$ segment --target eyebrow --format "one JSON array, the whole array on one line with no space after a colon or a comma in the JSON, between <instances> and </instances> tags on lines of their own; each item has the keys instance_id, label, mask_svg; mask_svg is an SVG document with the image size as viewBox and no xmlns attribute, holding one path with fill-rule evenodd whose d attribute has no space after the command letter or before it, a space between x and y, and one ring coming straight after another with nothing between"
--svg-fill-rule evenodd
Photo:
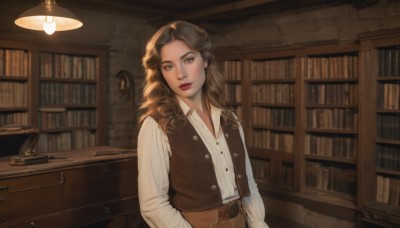
<instances>
[{"instance_id":1,"label":"eyebrow","mask_svg":"<svg viewBox=\"0 0 400 228\"><path fill-rule=\"evenodd\" d=\"M190 54L196 54L196 52L192 51L190 51L186 53L179 58L182 59L186 58L186 56L188 56ZM172 61L167 60L165 61L163 61L159 64L161 65L165 63L168 63Z\"/></svg>"}]
</instances>

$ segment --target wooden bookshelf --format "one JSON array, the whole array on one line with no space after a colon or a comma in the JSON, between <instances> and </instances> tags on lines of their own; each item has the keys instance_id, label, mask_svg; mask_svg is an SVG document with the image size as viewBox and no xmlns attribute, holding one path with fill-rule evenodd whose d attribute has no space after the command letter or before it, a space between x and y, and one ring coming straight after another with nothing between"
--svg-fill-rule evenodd
<instances>
[{"instance_id":1,"label":"wooden bookshelf","mask_svg":"<svg viewBox=\"0 0 400 228\"><path fill-rule=\"evenodd\" d=\"M230 60L221 62L220 63L220 69L223 74L226 75L225 93L225 97L227 104L232 111L236 114L239 119L243 119L242 102L242 62L239 60Z\"/></svg>"},{"instance_id":2,"label":"wooden bookshelf","mask_svg":"<svg viewBox=\"0 0 400 228\"><path fill-rule=\"evenodd\" d=\"M47 152L62 151L96 146L105 144L105 85L107 53L107 49L102 46L73 44L45 43L47 44L20 41L0 40L0 127L17 126L21 127L28 126L39 129L38 152Z\"/></svg>"},{"instance_id":3,"label":"wooden bookshelf","mask_svg":"<svg viewBox=\"0 0 400 228\"><path fill-rule=\"evenodd\" d=\"M246 141L255 178L259 185L260 193L299 203L308 208L332 216L356 222L362 205L377 200L378 182L389 182L389 192L400 192L397 188L400 175L398 160L390 159L400 155L399 147L400 143L399 127L400 121L400 37L397 31L397 35L361 38L353 43L347 44L306 44L292 48L231 51L224 50L217 55L219 62L240 61L243 77L237 85L241 86L243 119ZM380 58L387 49L394 55L399 55L398 59L388 63ZM391 75L379 74L380 62L393 68Z\"/></svg>"}]
</instances>

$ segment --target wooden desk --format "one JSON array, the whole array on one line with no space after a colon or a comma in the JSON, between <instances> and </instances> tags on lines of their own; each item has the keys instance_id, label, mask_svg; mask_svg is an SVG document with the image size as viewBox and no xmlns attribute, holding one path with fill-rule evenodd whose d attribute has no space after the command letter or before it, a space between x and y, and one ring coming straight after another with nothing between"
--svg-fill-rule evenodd
<instances>
[{"instance_id":1,"label":"wooden desk","mask_svg":"<svg viewBox=\"0 0 400 228\"><path fill-rule=\"evenodd\" d=\"M50 160L48 163L25 166L9 166L10 157L0 157L0 227L78 227L103 221L110 221L117 217L134 213L136 218L140 218L137 191L137 158L136 153L131 153L112 155L92 156L94 150L106 150L110 148L104 147L83 150L54 153L50 155L67 157L67 159ZM139 227L138 222L134 221L128 227ZM117 221L111 224L118 224Z\"/></svg>"}]
</instances>

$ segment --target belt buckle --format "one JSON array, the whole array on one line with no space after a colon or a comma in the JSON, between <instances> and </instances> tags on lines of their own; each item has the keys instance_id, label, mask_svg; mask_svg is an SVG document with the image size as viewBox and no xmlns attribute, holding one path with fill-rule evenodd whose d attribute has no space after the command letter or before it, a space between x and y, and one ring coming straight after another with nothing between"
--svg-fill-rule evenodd
<instances>
[{"instance_id":1,"label":"belt buckle","mask_svg":"<svg viewBox=\"0 0 400 228\"><path fill-rule=\"evenodd\" d=\"M228 205L228 212L229 218L233 218L237 216L239 212L239 207L236 201L235 202Z\"/></svg>"}]
</instances>

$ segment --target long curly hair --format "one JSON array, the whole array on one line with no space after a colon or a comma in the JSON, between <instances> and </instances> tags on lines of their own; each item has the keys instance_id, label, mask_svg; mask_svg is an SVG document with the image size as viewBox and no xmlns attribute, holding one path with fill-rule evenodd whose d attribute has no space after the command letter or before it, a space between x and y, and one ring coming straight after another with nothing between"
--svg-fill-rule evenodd
<instances>
[{"instance_id":1,"label":"long curly hair","mask_svg":"<svg viewBox=\"0 0 400 228\"><path fill-rule=\"evenodd\" d=\"M203 59L209 63L206 69L206 80L202 88L204 99L216 107L222 109L222 116L225 123L232 126L237 126L237 121L230 111L225 107L224 86L224 76L220 73L212 51L212 45L205 30L193 24L183 21L175 21L159 29L148 42L146 46L146 52L142 59L142 63L145 70L145 76L143 94L143 100L139 109L141 114L139 118L139 126L149 116L155 118L158 122L162 130L166 133L173 132L178 125L185 123L186 118L179 105L174 92L169 87L162 75L160 67L161 57L160 59L161 48L165 45L175 40L180 40L186 43L189 48L200 53Z\"/></svg>"}]
</instances>

